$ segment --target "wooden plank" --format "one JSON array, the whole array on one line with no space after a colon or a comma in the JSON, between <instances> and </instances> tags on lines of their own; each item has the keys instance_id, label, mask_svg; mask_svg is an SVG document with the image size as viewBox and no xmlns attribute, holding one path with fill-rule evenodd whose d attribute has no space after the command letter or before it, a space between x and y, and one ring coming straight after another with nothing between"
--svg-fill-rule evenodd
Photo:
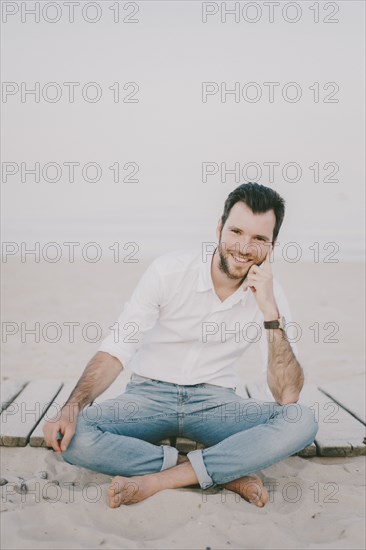
<instances>
[{"instance_id":1,"label":"wooden plank","mask_svg":"<svg viewBox=\"0 0 366 550\"><path fill-rule=\"evenodd\" d=\"M174 445L178 450L181 453L186 454L189 452L197 449L197 442L194 441L190 439L182 437L177 437Z\"/></svg>"},{"instance_id":2,"label":"wooden plank","mask_svg":"<svg viewBox=\"0 0 366 550\"><path fill-rule=\"evenodd\" d=\"M156 443L158 445L166 445L171 446L171 440L168 438L166 438Z\"/></svg>"},{"instance_id":3,"label":"wooden plank","mask_svg":"<svg viewBox=\"0 0 366 550\"><path fill-rule=\"evenodd\" d=\"M343 380L324 384L318 387L319 389L338 404L361 422L366 425L366 412L365 393L366 383L365 376L359 376L357 377L350 378Z\"/></svg>"},{"instance_id":4,"label":"wooden plank","mask_svg":"<svg viewBox=\"0 0 366 550\"><path fill-rule=\"evenodd\" d=\"M314 411L315 417L319 424L319 428L315 441L319 455L324 456L357 456L366 454L366 446L364 442L365 434L365 426L356 419L350 414L322 392L315 386L308 385L303 388L299 402L305 404Z\"/></svg>"},{"instance_id":5,"label":"wooden plank","mask_svg":"<svg viewBox=\"0 0 366 550\"><path fill-rule=\"evenodd\" d=\"M249 396L260 400L264 402L276 402L268 386L267 382L259 382L257 383L253 383L247 384L247 389ZM317 449L315 443L313 443L297 453L295 454L302 457L308 457L315 456Z\"/></svg>"},{"instance_id":6,"label":"wooden plank","mask_svg":"<svg viewBox=\"0 0 366 550\"><path fill-rule=\"evenodd\" d=\"M17 396L20 393L27 383L26 381L5 380L1 382L0 393L0 413L9 406L9 405Z\"/></svg>"},{"instance_id":7,"label":"wooden plank","mask_svg":"<svg viewBox=\"0 0 366 550\"><path fill-rule=\"evenodd\" d=\"M44 440L43 433L43 426L46 419L50 419L58 414L70 395L76 384L79 379L76 379L65 383L59 393L55 397L47 412L42 419L37 425L30 437L29 442L30 446L41 447L46 447Z\"/></svg>"},{"instance_id":8,"label":"wooden plank","mask_svg":"<svg viewBox=\"0 0 366 550\"><path fill-rule=\"evenodd\" d=\"M38 380L29 383L17 397L3 412L0 417L0 445L7 446L25 446L29 439L30 435L40 421L62 386L61 380L51 380Z\"/></svg>"}]
</instances>

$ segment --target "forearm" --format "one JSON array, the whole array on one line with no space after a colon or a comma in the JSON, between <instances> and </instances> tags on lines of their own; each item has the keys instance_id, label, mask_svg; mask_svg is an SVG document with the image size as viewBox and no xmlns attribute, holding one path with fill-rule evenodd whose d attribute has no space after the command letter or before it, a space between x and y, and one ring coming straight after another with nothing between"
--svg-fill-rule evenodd
<instances>
[{"instance_id":1,"label":"forearm","mask_svg":"<svg viewBox=\"0 0 366 550\"><path fill-rule=\"evenodd\" d=\"M89 362L65 404L66 405L76 405L79 410L82 410L87 404L91 402L109 387L124 367L119 360L108 353L99 351L95 354Z\"/></svg>"},{"instance_id":2,"label":"forearm","mask_svg":"<svg viewBox=\"0 0 366 550\"><path fill-rule=\"evenodd\" d=\"M296 358L289 343L285 332L280 329L266 329L269 352L268 361L267 379L268 385L276 401L281 404L293 403L298 401L300 392L304 382L304 377L303 370Z\"/></svg>"}]
</instances>

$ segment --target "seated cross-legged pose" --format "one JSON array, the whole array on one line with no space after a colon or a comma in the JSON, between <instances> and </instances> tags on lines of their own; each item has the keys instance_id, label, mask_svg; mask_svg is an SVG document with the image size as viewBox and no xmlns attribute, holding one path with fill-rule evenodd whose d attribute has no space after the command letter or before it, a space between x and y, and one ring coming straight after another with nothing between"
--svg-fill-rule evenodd
<instances>
[{"instance_id":1,"label":"seated cross-legged pose","mask_svg":"<svg viewBox=\"0 0 366 550\"><path fill-rule=\"evenodd\" d=\"M249 502L261 507L268 502L268 492L256 472L296 453L314 441L318 426L312 411L298 402L304 379L303 369L299 363L296 344L290 342L284 327L284 319L290 320L289 306L282 288L272 274L271 255L285 214L285 202L279 194L270 188L254 183L246 183L236 188L227 197L222 215L217 224L218 246L210 251L188 250L167 253L155 259L144 273L118 319L117 328L103 340L97 352L88 364L57 419L43 424L45 442L69 463L114 476L108 494L110 508L139 502L164 489L198 485L204 490L211 487L224 487L239 494ZM244 351L257 340L261 349L268 385L276 401L270 403L236 394L237 374ZM97 405L91 404L116 378L127 364L133 373L124 393ZM173 446L161 444L166 437L188 437L204 446L183 455Z\"/></svg>"}]
</instances>

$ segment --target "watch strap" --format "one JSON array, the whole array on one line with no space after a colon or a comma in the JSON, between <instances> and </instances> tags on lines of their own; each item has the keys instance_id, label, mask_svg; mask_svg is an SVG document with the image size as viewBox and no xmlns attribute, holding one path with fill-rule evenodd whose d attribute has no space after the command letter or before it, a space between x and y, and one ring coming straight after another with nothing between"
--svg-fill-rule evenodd
<instances>
[{"instance_id":1,"label":"watch strap","mask_svg":"<svg viewBox=\"0 0 366 550\"><path fill-rule=\"evenodd\" d=\"M285 330L285 326L286 322L284 317L281 314L278 319L270 321L264 321L264 328L269 329L278 329Z\"/></svg>"},{"instance_id":2,"label":"watch strap","mask_svg":"<svg viewBox=\"0 0 366 550\"><path fill-rule=\"evenodd\" d=\"M275 320L271 321L264 321L264 328L269 329L276 329L280 328L280 324L279 320Z\"/></svg>"}]
</instances>

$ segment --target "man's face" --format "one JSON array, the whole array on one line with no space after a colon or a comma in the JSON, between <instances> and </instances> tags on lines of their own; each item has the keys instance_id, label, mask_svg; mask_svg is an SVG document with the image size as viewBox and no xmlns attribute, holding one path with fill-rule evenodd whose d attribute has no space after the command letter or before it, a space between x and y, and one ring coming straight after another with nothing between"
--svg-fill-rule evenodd
<instances>
[{"instance_id":1,"label":"man's face","mask_svg":"<svg viewBox=\"0 0 366 550\"><path fill-rule=\"evenodd\" d=\"M244 278L253 264L260 265L264 260L269 250L272 241L276 218L273 210L264 213L254 214L248 206L240 201L233 206L223 228L219 220L217 230L217 236L219 240L219 268L223 272L231 279L235 279L240 280Z\"/></svg>"}]
</instances>

